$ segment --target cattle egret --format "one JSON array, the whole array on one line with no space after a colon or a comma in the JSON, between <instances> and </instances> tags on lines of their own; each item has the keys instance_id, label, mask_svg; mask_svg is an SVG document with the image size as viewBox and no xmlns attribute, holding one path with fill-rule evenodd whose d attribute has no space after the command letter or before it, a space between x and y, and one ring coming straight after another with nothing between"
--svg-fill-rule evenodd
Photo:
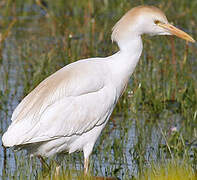
<instances>
[{"instance_id":1,"label":"cattle egret","mask_svg":"<svg viewBox=\"0 0 197 180\"><path fill-rule=\"evenodd\" d=\"M14 111L11 118L12 122L8 129L4 134L2 138L3 145L6 147L14 147L22 149L26 149L28 153L32 155L48 157L55 154L59 154L66 151L70 153L77 151L82 150L84 154L84 173L88 172L89 157L93 149L94 144L105 126L118 100L124 91L129 79L133 72L139 60L143 48L141 34L158 35L174 35L191 42L196 42L193 38L186 33L172 25L168 21L164 13L158 8L151 6L138 6L127 12L116 24L113 28L111 37L118 45L120 50L111 56L103 58L92 58L80 60L70 64L64 67L53 74L40 83L37 87L24 98Z\"/></svg>"}]
</instances>

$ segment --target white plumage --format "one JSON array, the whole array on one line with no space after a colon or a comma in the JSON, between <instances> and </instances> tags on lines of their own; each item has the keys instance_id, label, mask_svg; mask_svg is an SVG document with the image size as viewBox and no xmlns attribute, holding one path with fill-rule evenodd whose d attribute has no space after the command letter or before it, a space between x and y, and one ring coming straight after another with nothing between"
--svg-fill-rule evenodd
<instances>
[{"instance_id":1,"label":"white plumage","mask_svg":"<svg viewBox=\"0 0 197 180\"><path fill-rule=\"evenodd\" d=\"M66 66L47 78L42 82L29 94L25 97L15 110L11 118L12 122L8 129L5 133L2 138L3 145L7 147L20 147L28 150L29 153L33 155L49 156L66 151L70 153L79 150L84 151L84 159L85 173L87 173L88 167L88 158L91 153L96 140L105 126L119 98L123 92L131 75L135 68L142 52L142 43L141 34L162 35L169 35L174 34L189 41L194 42L192 38L184 32L177 29L168 23L166 16L157 8L150 6L140 6L133 9L123 16L121 20L113 27L112 40L118 43L120 51L113 55L105 58L93 58L81 60Z\"/></svg>"}]
</instances>

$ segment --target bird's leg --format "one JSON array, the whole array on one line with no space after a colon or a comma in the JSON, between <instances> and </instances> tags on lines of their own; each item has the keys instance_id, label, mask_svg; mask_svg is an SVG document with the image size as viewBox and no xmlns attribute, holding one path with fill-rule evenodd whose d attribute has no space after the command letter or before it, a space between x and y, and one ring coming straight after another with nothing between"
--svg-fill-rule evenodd
<instances>
[{"instance_id":1,"label":"bird's leg","mask_svg":"<svg viewBox=\"0 0 197 180\"><path fill-rule=\"evenodd\" d=\"M59 153L61 154L57 154L55 161L56 166L55 171L55 175L58 176L59 176L60 173L61 163L64 159L65 154L63 153Z\"/></svg>"},{"instance_id":2,"label":"bird's leg","mask_svg":"<svg viewBox=\"0 0 197 180\"><path fill-rule=\"evenodd\" d=\"M87 175L89 168L89 157L92 152L93 148L95 142L93 138L93 141L88 143L83 147L84 159L84 175Z\"/></svg>"},{"instance_id":3,"label":"bird's leg","mask_svg":"<svg viewBox=\"0 0 197 180\"><path fill-rule=\"evenodd\" d=\"M84 173L86 176L88 172L89 162L89 158L85 158L84 161Z\"/></svg>"},{"instance_id":4,"label":"bird's leg","mask_svg":"<svg viewBox=\"0 0 197 180\"><path fill-rule=\"evenodd\" d=\"M55 161L56 165L55 172L55 176L59 176L60 172L61 164L60 159L60 155L58 153L57 159Z\"/></svg>"},{"instance_id":5,"label":"bird's leg","mask_svg":"<svg viewBox=\"0 0 197 180\"><path fill-rule=\"evenodd\" d=\"M55 175L58 176L59 176L60 172L60 167L62 166L58 165L57 164L55 171Z\"/></svg>"},{"instance_id":6,"label":"bird's leg","mask_svg":"<svg viewBox=\"0 0 197 180\"><path fill-rule=\"evenodd\" d=\"M41 163L43 167L47 167L49 171L50 167L49 166L41 155L39 155L37 156Z\"/></svg>"}]
</instances>

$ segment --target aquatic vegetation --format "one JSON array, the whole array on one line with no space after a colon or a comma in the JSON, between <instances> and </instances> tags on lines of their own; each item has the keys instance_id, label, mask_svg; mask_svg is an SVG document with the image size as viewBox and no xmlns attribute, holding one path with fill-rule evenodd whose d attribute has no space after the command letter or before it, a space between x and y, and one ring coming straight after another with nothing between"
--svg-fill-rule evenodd
<instances>
[{"instance_id":1,"label":"aquatic vegetation","mask_svg":"<svg viewBox=\"0 0 197 180\"><path fill-rule=\"evenodd\" d=\"M149 169L147 168L143 174L144 175L139 176L138 180L181 180L194 180L197 178L197 174L196 173L191 166L191 165L184 162L176 162L173 161L160 165L153 164Z\"/></svg>"}]
</instances>

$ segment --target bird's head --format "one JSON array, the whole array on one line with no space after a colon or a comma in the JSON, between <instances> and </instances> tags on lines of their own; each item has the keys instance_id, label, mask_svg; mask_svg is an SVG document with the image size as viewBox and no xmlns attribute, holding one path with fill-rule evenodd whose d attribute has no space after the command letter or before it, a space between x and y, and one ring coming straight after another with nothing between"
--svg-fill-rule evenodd
<instances>
[{"instance_id":1,"label":"bird's head","mask_svg":"<svg viewBox=\"0 0 197 180\"><path fill-rule=\"evenodd\" d=\"M195 42L195 40L190 36L186 33L179 29L169 23L164 13L159 9L153 6L139 6L132 9L125 14L116 24L113 28L112 31L112 41L117 41L115 42L120 43L126 41L135 36L139 36L143 34L156 35L174 35L179 36L177 37L187 40L185 41Z\"/></svg>"}]
</instances>

